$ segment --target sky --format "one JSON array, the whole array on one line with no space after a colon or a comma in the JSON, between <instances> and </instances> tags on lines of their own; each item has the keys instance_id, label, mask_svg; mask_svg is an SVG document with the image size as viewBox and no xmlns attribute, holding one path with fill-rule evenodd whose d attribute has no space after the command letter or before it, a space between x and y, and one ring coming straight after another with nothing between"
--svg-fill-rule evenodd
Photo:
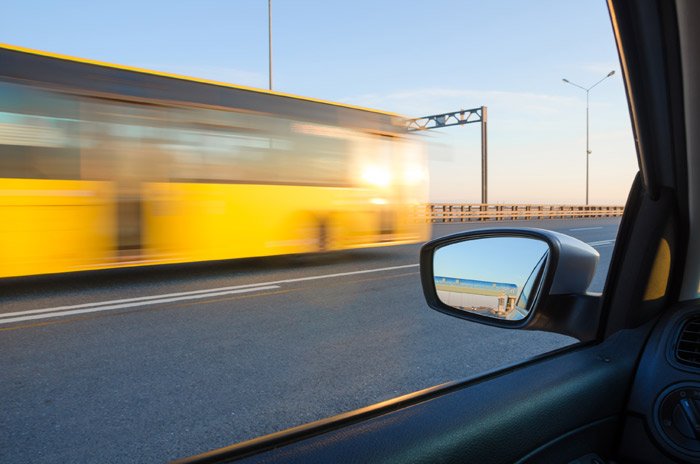
<instances>
[{"instance_id":1,"label":"sky","mask_svg":"<svg viewBox=\"0 0 700 464\"><path fill-rule=\"evenodd\" d=\"M543 255L549 248L547 244L540 240L523 237L493 237L477 240L465 241L448 245L437 250L434 255L434 275L438 276L478 280L490 282L509 283L522 287L525 283L539 262Z\"/></svg>"},{"instance_id":2,"label":"sky","mask_svg":"<svg viewBox=\"0 0 700 464\"><path fill-rule=\"evenodd\" d=\"M520 1L516 0L472 1L355 0L351 1L272 0L273 86L275 90L380 109L416 117L474 107L488 106L489 196L490 203L584 204L585 197L585 161L586 105L585 92L561 81L563 77L588 88L612 70L617 72L590 92L590 204L624 205L637 165L625 94L607 8L603 0ZM0 42L87 58L264 88L268 86L268 29L267 0L121 0L117 2L75 1L5 0L0 18ZM479 203L480 199L480 129L478 124L436 130L425 134L431 182L430 199L435 202Z\"/></svg>"}]
</instances>

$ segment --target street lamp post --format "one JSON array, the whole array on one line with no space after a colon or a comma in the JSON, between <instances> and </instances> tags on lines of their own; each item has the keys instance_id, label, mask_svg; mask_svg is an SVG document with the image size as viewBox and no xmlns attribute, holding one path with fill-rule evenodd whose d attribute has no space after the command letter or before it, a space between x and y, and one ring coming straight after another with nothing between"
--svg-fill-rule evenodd
<instances>
[{"instance_id":1,"label":"street lamp post","mask_svg":"<svg viewBox=\"0 0 700 464\"><path fill-rule=\"evenodd\" d=\"M587 88L572 82L565 78L564 77L563 82L574 86L583 90L586 92L586 190L585 203L587 207L589 204L589 156L591 152L589 145L589 95L591 90L606 79L614 75L615 71L613 70L608 73L607 75L591 86Z\"/></svg>"},{"instance_id":2,"label":"street lamp post","mask_svg":"<svg viewBox=\"0 0 700 464\"><path fill-rule=\"evenodd\" d=\"M271 26L272 19L272 15L271 11L272 7L271 2L273 0L268 0L268 64L269 78L268 82L269 86L269 90L272 90L272 77L273 73L272 68L272 24Z\"/></svg>"}]
</instances>

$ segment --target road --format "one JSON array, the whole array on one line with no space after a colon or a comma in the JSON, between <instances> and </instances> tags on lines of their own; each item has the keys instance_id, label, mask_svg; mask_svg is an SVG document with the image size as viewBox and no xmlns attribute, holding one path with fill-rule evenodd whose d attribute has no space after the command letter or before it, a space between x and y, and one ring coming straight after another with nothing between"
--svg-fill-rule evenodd
<instances>
[{"instance_id":1,"label":"road","mask_svg":"<svg viewBox=\"0 0 700 464\"><path fill-rule=\"evenodd\" d=\"M458 380L572 343L572 339L552 334L498 329L451 318L427 308L420 287L417 262L419 244L336 253L328 256L279 257L152 269L136 269L0 281L0 372L0 463L98 462L102 463L161 462L198 453L354 409L448 381ZM602 256L591 290L602 290L620 219L604 219L498 222L499 227L543 227L567 233L593 245ZM495 224L435 225L434 236Z\"/></svg>"}]
</instances>

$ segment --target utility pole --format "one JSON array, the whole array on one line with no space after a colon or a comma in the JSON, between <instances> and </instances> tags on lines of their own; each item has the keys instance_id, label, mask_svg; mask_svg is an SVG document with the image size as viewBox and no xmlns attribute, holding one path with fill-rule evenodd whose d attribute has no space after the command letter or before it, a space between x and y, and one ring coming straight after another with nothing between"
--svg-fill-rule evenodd
<instances>
[{"instance_id":1,"label":"utility pole","mask_svg":"<svg viewBox=\"0 0 700 464\"><path fill-rule=\"evenodd\" d=\"M488 156L487 131L487 106L482 106L477 108L433 115L407 120L407 131L422 131L481 122L481 204L488 204L488 170L487 166Z\"/></svg>"}]
</instances>

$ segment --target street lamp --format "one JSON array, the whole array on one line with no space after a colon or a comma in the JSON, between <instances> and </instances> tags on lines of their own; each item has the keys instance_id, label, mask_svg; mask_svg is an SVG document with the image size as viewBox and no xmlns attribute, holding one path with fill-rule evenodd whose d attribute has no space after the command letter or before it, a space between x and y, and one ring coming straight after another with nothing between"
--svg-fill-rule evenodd
<instances>
[{"instance_id":1,"label":"street lamp","mask_svg":"<svg viewBox=\"0 0 700 464\"><path fill-rule=\"evenodd\" d=\"M563 82L574 86L583 90L586 92L586 201L585 203L587 207L589 203L589 156L591 153L589 146L589 94L592 89L608 78L614 75L616 71L612 70L607 75L591 86L587 88L572 82L565 78L564 77Z\"/></svg>"},{"instance_id":2,"label":"street lamp","mask_svg":"<svg viewBox=\"0 0 700 464\"><path fill-rule=\"evenodd\" d=\"M269 90L272 90L272 76L273 74L272 67L272 11L271 13L272 8L271 1L273 0L268 0L268 61L269 81L268 79Z\"/></svg>"}]
</instances>

